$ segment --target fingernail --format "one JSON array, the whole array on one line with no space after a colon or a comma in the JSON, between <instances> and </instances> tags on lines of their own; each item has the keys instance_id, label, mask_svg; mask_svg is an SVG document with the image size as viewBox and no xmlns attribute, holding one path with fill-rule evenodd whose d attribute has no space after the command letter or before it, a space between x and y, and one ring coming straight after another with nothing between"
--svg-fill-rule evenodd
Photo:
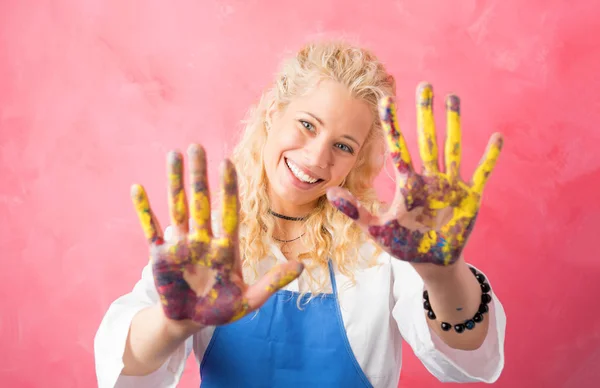
<instances>
[{"instance_id":1,"label":"fingernail","mask_svg":"<svg viewBox=\"0 0 600 388\"><path fill-rule=\"evenodd\" d=\"M228 159L227 159L222 163L221 168L222 178L225 186L224 187L226 193L232 195L236 195L238 186L237 181L237 172L235 167L233 163Z\"/></svg>"},{"instance_id":2,"label":"fingernail","mask_svg":"<svg viewBox=\"0 0 600 388\"><path fill-rule=\"evenodd\" d=\"M182 153L177 150L172 150L174 151L169 151L167 155L167 158L170 163L181 163L181 162L183 158Z\"/></svg>"},{"instance_id":3,"label":"fingernail","mask_svg":"<svg viewBox=\"0 0 600 388\"><path fill-rule=\"evenodd\" d=\"M382 98L379 103L379 109L380 119L386 122L390 122L394 119L392 117L395 106L394 99L391 97L387 96L387 97Z\"/></svg>"},{"instance_id":4,"label":"fingernail","mask_svg":"<svg viewBox=\"0 0 600 388\"><path fill-rule=\"evenodd\" d=\"M418 104L424 107L431 107L433 98L433 90L431 84L423 82L418 85L417 90L417 98Z\"/></svg>"},{"instance_id":5,"label":"fingernail","mask_svg":"<svg viewBox=\"0 0 600 388\"><path fill-rule=\"evenodd\" d=\"M460 115L460 100L458 96L454 95L449 95L447 98L446 102L446 106L448 110L455 112Z\"/></svg>"},{"instance_id":6,"label":"fingernail","mask_svg":"<svg viewBox=\"0 0 600 388\"><path fill-rule=\"evenodd\" d=\"M496 146L501 150L503 148L504 144L504 137L502 135L498 135L498 137L496 141Z\"/></svg>"},{"instance_id":7,"label":"fingernail","mask_svg":"<svg viewBox=\"0 0 600 388\"><path fill-rule=\"evenodd\" d=\"M139 184L132 184L130 188L130 196L134 199L139 202L143 193L143 189L141 185Z\"/></svg>"},{"instance_id":8,"label":"fingernail","mask_svg":"<svg viewBox=\"0 0 600 388\"><path fill-rule=\"evenodd\" d=\"M194 144L196 143L189 145L187 152L189 156L193 156L201 154L201 153L204 154L205 149L204 151L203 147L198 144Z\"/></svg>"}]
</instances>

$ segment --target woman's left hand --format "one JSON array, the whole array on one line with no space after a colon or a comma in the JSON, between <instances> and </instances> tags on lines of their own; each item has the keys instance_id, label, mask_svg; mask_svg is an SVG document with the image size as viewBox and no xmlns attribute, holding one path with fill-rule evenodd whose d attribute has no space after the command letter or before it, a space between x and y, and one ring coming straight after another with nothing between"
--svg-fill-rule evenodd
<instances>
[{"instance_id":1,"label":"woman's left hand","mask_svg":"<svg viewBox=\"0 0 600 388\"><path fill-rule=\"evenodd\" d=\"M501 151L503 140L501 134L494 134L491 138L484 156L469 183L464 182L459 175L461 142L460 105L458 97L451 95L446 99L447 122L447 139L445 147L445 171L440 171L438 163L438 151L432 107L433 93L430 84L422 83L417 87L417 111L418 143L423 165L423 173L419 174L414 170L406 144L398 125L395 102L392 98L385 98L380 103L380 118L387 137L392 159L395 165L398 185L394 201L384 214L374 216L366 209L346 190L339 188L331 188L326 195L333 205L352 219L386 251L396 258L413 263L429 263L441 266L449 266L459 259L473 228L479 210L484 187Z\"/></svg>"}]
</instances>

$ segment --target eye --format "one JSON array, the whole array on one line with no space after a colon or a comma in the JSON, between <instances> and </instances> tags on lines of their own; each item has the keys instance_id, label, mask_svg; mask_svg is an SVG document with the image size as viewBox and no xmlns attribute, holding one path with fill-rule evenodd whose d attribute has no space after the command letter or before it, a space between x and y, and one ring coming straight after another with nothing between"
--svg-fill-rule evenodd
<instances>
[{"instance_id":1,"label":"eye","mask_svg":"<svg viewBox=\"0 0 600 388\"><path fill-rule=\"evenodd\" d=\"M305 128L306 129L310 131L314 131L315 130L314 126L310 123L304 120L299 120L300 122Z\"/></svg>"},{"instance_id":2,"label":"eye","mask_svg":"<svg viewBox=\"0 0 600 388\"><path fill-rule=\"evenodd\" d=\"M336 147L340 149L345 152L347 152L351 154L354 154L354 150L350 147L344 144L340 143L339 143L335 145L337 146Z\"/></svg>"}]
</instances>

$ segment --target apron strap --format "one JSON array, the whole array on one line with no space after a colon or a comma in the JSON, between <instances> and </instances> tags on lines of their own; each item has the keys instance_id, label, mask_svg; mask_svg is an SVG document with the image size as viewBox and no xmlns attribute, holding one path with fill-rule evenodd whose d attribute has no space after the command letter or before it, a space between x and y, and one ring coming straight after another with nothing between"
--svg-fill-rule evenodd
<instances>
[{"instance_id":1,"label":"apron strap","mask_svg":"<svg viewBox=\"0 0 600 388\"><path fill-rule=\"evenodd\" d=\"M328 261L329 274L332 287L333 294L336 298L337 296L337 287L334 270L333 269L333 265L331 260Z\"/></svg>"}]
</instances>

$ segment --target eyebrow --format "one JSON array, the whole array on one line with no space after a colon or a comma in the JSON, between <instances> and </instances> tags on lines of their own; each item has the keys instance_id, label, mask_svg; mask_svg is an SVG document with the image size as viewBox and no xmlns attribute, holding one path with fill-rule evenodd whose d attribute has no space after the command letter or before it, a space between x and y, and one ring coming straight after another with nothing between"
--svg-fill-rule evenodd
<instances>
[{"instance_id":1,"label":"eyebrow","mask_svg":"<svg viewBox=\"0 0 600 388\"><path fill-rule=\"evenodd\" d=\"M312 117L317 121L323 126L325 125L323 121L317 116L309 112L303 111L300 113L304 113ZM360 147L361 145L355 138L349 135L346 134L342 136L342 137L350 140L354 142Z\"/></svg>"}]
</instances>

